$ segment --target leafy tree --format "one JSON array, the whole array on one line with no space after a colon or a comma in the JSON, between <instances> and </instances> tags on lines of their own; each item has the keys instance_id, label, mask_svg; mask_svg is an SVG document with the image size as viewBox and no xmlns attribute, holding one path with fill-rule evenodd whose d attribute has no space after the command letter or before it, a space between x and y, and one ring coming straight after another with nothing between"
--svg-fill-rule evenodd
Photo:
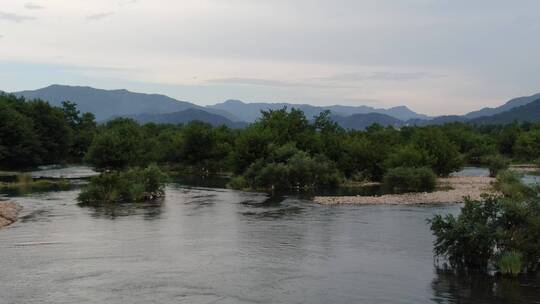
<instances>
[{"instance_id":1,"label":"leafy tree","mask_svg":"<svg viewBox=\"0 0 540 304\"><path fill-rule=\"evenodd\" d=\"M8 104L4 102L0 101L0 167L5 168L22 168L31 167L37 164L41 163L41 151L39 141L34 131L31 119L19 113Z\"/></svg>"},{"instance_id":2,"label":"leafy tree","mask_svg":"<svg viewBox=\"0 0 540 304\"><path fill-rule=\"evenodd\" d=\"M86 155L85 160L92 165L99 169L120 169L132 166L141 165L143 158L143 144L144 138L139 125L134 120L118 118L109 122L103 127L95 138Z\"/></svg>"},{"instance_id":3,"label":"leafy tree","mask_svg":"<svg viewBox=\"0 0 540 304\"><path fill-rule=\"evenodd\" d=\"M447 176L452 172L459 170L463 164L462 158L455 144L452 144L446 136L441 130L434 128L427 128L423 129L419 129L413 136L413 143L420 149L425 150L432 160L432 169L440 176Z\"/></svg>"},{"instance_id":4,"label":"leafy tree","mask_svg":"<svg viewBox=\"0 0 540 304\"><path fill-rule=\"evenodd\" d=\"M430 168L400 167L389 169L383 179L383 186L389 191L394 193L415 192L419 192L432 191L436 186L436 175Z\"/></svg>"},{"instance_id":5,"label":"leafy tree","mask_svg":"<svg viewBox=\"0 0 540 304\"><path fill-rule=\"evenodd\" d=\"M534 129L527 132L520 134L516 141L514 149L516 155L521 158L525 160L534 160L540 157L540 129Z\"/></svg>"}]
</instances>

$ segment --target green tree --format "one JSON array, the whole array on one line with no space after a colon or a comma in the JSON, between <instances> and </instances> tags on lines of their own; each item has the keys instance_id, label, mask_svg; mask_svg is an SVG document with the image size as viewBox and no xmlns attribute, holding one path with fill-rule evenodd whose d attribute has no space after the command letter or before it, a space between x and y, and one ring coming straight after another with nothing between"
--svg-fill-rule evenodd
<instances>
[{"instance_id":1,"label":"green tree","mask_svg":"<svg viewBox=\"0 0 540 304\"><path fill-rule=\"evenodd\" d=\"M420 129L413 135L413 141L416 146L424 151L426 151L432 161L432 169L440 176L447 176L451 173L460 169L464 163L455 143L454 145L441 130L431 127L428 128Z\"/></svg>"},{"instance_id":2,"label":"green tree","mask_svg":"<svg viewBox=\"0 0 540 304\"><path fill-rule=\"evenodd\" d=\"M143 146L144 138L140 127L134 120L118 118L109 122L101 128L99 133L96 136L85 157L87 162L99 169L121 169L130 166L143 165Z\"/></svg>"}]
</instances>

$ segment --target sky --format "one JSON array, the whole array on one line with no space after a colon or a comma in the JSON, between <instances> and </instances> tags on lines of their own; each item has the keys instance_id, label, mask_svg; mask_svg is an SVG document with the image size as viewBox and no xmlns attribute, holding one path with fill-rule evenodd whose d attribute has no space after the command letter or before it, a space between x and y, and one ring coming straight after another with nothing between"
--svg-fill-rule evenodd
<instances>
[{"instance_id":1,"label":"sky","mask_svg":"<svg viewBox=\"0 0 540 304\"><path fill-rule=\"evenodd\" d=\"M53 84L81 85L109 89L123 88L137 92L158 93L204 105L235 99L251 102L285 102L321 105L366 105L383 108L405 105L416 111L432 115L464 113L487 106L497 106L512 98L540 92L540 25L538 21L540 1L536 0L276 0L90 0L0 0L0 90L11 92L44 87Z\"/></svg>"}]
</instances>

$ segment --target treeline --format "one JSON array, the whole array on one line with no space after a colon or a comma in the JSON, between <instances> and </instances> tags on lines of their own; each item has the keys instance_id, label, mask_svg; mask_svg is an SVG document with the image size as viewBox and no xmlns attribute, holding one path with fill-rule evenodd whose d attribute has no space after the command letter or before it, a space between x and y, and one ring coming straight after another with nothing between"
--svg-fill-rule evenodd
<instances>
[{"instance_id":1,"label":"treeline","mask_svg":"<svg viewBox=\"0 0 540 304\"><path fill-rule=\"evenodd\" d=\"M95 135L97 126L93 114L89 113L80 114L74 103L64 102L62 107L54 107L41 100L35 100L27 101L23 98L18 98L12 95L6 95L0 94L0 169L25 169L47 164L54 164L66 162L80 162L91 144Z\"/></svg>"},{"instance_id":2,"label":"treeline","mask_svg":"<svg viewBox=\"0 0 540 304\"><path fill-rule=\"evenodd\" d=\"M73 103L65 102L62 108L52 107L45 102L37 100L29 101L4 94L0 99L0 166L4 168L16 168L63 162L82 160L98 168L106 169L142 167L155 163L174 169L200 174L231 173L236 175L230 185L241 188L276 189L300 189L333 187L344 181L381 181L394 168L393 179L401 173L423 179L430 175L425 168L440 176L445 176L467 164L482 165L493 157L525 162L534 161L540 157L540 124L520 124L480 126L457 123L440 126L392 128L373 125L363 131L344 130L331 120L329 112L324 112L312 119L306 117L302 111L296 109L263 111L261 119L243 129L235 130L225 127L215 127L199 122L192 122L185 125L151 124L140 125L133 120L119 118L97 126L91 113L80 114Z\"/></svg>"}]
</instances>

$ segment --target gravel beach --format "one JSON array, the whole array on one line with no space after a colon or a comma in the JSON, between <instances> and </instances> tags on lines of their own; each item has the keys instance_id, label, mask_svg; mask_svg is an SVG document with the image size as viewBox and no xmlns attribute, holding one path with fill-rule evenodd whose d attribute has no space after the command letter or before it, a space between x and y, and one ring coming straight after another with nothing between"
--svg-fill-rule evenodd
<instances>
[{"instance_id":1,"label":"gravel beach","mask_svg":"<svg viewBox=\"0 0 540 304\"><path fill-rule=\"evenodd\" d=\"M330 205L337 204L424 204L447 203L458 203L463 201L463 197L469 196L473 199L479 199L482 193L492 191L490 183L495 179L487 177L450 177L448 178L440 178L438 181L440 189L451 188L447 190L439 190L428 193L416 193L394 194L378 196L318 196L313 199L315 203Z\"/></svg>"}]
</instances>

